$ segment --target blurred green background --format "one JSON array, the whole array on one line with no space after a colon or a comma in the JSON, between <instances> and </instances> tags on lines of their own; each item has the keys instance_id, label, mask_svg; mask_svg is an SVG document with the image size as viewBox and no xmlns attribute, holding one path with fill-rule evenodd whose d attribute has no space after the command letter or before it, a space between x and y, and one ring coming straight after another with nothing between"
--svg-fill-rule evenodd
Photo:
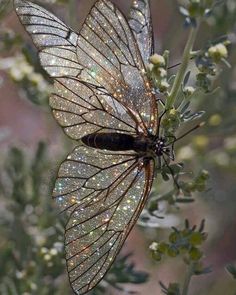
<instances>
[{"instance_id":1,"label":"blurred green background","mask_svg":"<svg viewBox=\"0 0 236 295\"><path fill-rule=\"evenodd\" d=\"M52 118L47 101L51 88L51 82L40 67L36 51L29 37L20 24L12 7L11 1L0 0L0 168L0 295L29 295L33 294L48 295L72 294L67 282L66 269L63 257L63 218L53 206L50 196L55 177L59 164L72 149L74 143L67 138ZM136 226L130 235L122 251L122 255L132 252L132 256L117 263L107 280L118 283L127 281L134 284L125 285L123 291L112 289L104 285L93 294L125 294L130 290L135 290L143 294L155 295L161 293L158 281L161 280L167 284L171 281L182 282L185 266L179 259L168 259L156 264L152 261L148 247L153 240L161 240L168 236L170 226L183 224L185 217L197 225L205 217L208 238L204 248L205 253L204 264L212 266L213 272L205 276L194 277L189 295L236 295L236 282L224 269L227 264L236 262L236 73L236 0L225 0L215 11L202 26L197 38L195 49L203 48L209 41L228 34L231 41L229 61L232 68L223 65L214 82L214 91L206 95L198 95L192 102L192 107L196 110L205 110L203 120L207 122L205 126L179 143L176 150L177 161L183 161L186 166L185 170L197 173L203 168L211 172L207 191L197 195L195 203L180 206L176 209L163 202L161 209L166 219L153 221L156 227L151 228ZM179 63L188 32L183 26L183 19L177 6L185 1L165 0L151 0L151 4L155 37L156 52L161 53L167 48L171 52L171 64ZM60 18L75 29L80 27L94 1L90 0L64 1L43 0L37 2L56 14ZM126 0L113 0L127 14L131 1ZM168 187L169 183L160 183L160 191L164 192ZM136 265L134 270L129 269L131 261ZM149 272L149 281L146 274L135 269Z\"/></svg>"}]
</instances>

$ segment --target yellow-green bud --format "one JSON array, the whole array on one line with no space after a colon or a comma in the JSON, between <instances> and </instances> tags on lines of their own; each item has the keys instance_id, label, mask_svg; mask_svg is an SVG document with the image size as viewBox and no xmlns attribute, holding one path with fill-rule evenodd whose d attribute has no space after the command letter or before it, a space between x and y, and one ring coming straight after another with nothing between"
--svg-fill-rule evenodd
<instances>
[{"instance_id":1,"label":"yellow-green bud","mask_svg":"<svg viewBox=\"0 0 236 295\"><path fill-rule=\"evenodd\" d=\"M188 86L184 88L184 91L185 95L189 96L193 94L195 92L195 88L191 86Z\"/></svg>"},{"instance_id":2,"label":"yellow-green bud","mask_svg":"<svg viewBox=\"0 0 236 295\"><path fill-rule=\"evenodd\" d=\"M166 92L168 89L170 85L169 84L167 81L161 81L160 85L159 86L160 91L162 92Z\"/></svg>"},{"instance_id":3,"label":"yellow-green bud","mask_svg":"<svg viewBox=\"0 0 236 295\"><path fill-rule=\"evenodd\" d=\"M167 251L167 254L171 257L176 257L179 253L180 252L176 249L172 249L174 248L169 247Z\"/></svg>"},{"instance_id":4,"label":"yellow-green bud","mask_svg":"<svg viewBox=\"0 0 236 295\"><path fill-rule=\"evenodd\" d=\"M164 242L162 242L158 244L158 251L161 253L165 253L167 251L168 247L168 245Z\"/></svg>"},{"instance_id":5,"label":"yellow-green bud","mask_svg":"<svg viewBox=\"0 0 236 295\"><path fill-rule=\"evenodd\" d=\"M176 232L172 232L174 233L171 233L169 237L169 241L172 243L175 243L177 241L178 237L177 233Z\"/></svg>"},{"instance_id":6,"label":"yellow-green bud","mask_svg":"<svg viewBox=\"0 0 236 295\"><path fill-rule=\"evenodd\" d=\"M169 116L173 118L174 117L177 115L178 111L174 108L172 108L169 112Z\"/></svg>"},{"instance_id":7,"label":"yellow-green bud","mask_svg":"<svg viewBox=\"0 0 236 295\"><path fill-rule=\"evenodd\" d=\"M231 44L231 41L230 40L226 40L222 43L226 46L227 46Z\"/></svg>"},{"instance_id":8,"label":"yellow-green bud","mask_svg":"<svg viewBox=\"0 0 236 295\"><path fill-rule=\"evenodd\" d=\"M162 67L165 66L165 61L164 57L158 54L156 54L152 55L149 59L150 63L156 66Z\"/></svg>"},{"instance_id":9,"label":"yellow-green bud","mask_svg":"<svg viewBox=\"0 0 236 295\"><path fill-rule=\"evenodd\" d=\"M161 261L162 256L161 253L156 251L157 252L152 252L152 256L154 260L159 261Z\"/></svg>"},{"instance_id":10,"label":"yellow-green bud","mask_svg":"<svg viewBox=\"0 0 236 295\"><path fill-rule=\"evenodd\" d=\"M148 72L152 72L154 67L154 65L150 63L150 64L147 65L147 70Z\"/></svg>"},{"instance_id":11,"label":"yellow-green bud","mask_svg":"<svg viewBox=\"0 0 236 295\"><path fill-rule=\"evenodd\" d=\"M189 255L191 259L192 260L196 261L200 259L202 256L203 255L201 251L197 248L193 247L189 252Z\"/></svg>"},{"instance_id":12,"label":"yellow-green bud","mask_svg":"<svg viewBox=\"0 0 236 295\"><path fill-rule=\"evenodd\" d=\"M163 68L161 67L157 69L157 75L162 78L165 78L167 75L167 71Z\"/></svg>"},{"instance_id":13,"label":"yellow-green bud","mask_svg":"<svg viewBox=\"0 0 236 295\"><path fill-rule=\"evenodd\" d=\"M228 54L228 51L225 45L221 43L217 44L216 45L209 48L208 51L209 56L216 62L220 61L223 58L227 58Z\"/></svg>"},{"instance_id":14,"label":"yellow-green bud","mask_svg":"<svg viewBox=\"0 0 236 295\"><path fill-rule=\"evenodd\" d=\"M207 179L209 178L209 172L206 170L202 170L201 175L202 176Z\"/></svg>"},{"instance_id":15,"label":"yellow-green bud","mask_svg":"<svg viewBox=\"0 0 236 295\"><path fill-rule=\"evenodd\" d=\"M199 232L193 232L191 235L189 240L190 244L194 246L201 245L204 239L202 234Z\"/></svg>"}]
</instances>

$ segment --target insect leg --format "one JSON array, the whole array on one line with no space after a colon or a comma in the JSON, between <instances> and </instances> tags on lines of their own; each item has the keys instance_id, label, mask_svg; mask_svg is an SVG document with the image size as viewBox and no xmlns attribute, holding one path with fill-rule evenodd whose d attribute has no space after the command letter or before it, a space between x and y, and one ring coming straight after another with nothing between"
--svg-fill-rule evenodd
<instances>
[{"instance_id":1,"label":"insect leg","mask_svg":"<svg viewBox=\"0 0 236 295\"><path fill-rule=\"evenodd\" d=\"M163 160L164 160L165 164L169 170L172 177L173 181L176 186L179 191L180 189L180 187L175 177L174 172L170 165L168 163L164 156L162 156Z\"/></svg>"}]
</instances>

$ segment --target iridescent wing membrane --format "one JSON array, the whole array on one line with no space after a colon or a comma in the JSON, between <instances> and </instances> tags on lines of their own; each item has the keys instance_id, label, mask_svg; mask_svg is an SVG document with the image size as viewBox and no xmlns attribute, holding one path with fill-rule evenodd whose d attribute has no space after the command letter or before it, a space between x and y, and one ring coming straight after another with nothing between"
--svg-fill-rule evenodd
<instances>
[{"instance_id":1,"label":"iridescent wing membrane","mask_svg":"<svg viewBox=\"0 0 236 295\"><path fill-rule=\"evenodd\" d=\"M100 151L83 146L79 146L74 151L60 167L59 174L56 184L54 195L59 205L65 210L70 213L70 218L66 228L66 254L68 272L73 289L79 294L84 294L93 288L102 278L109 268L138 217L144 205L152 184L153 172L153 168L152 164L144 167L142 161L138 160L135 154L131 152L124 154L112 153L104 151Z\"/></svg>"},{"instance_id":2,"label":"iridescent wing membrane","mask_svg":"<svg viewBox=\"0 0 236 295\"><path fill-rule=\"evenodd\" d=\"M148 54L152 51L149 3L143 0L133 2L130 21L131 29L125 18L117 8L108 0L100 0L95 3L78 34L68 27L51 13L37 5L25 0L15 0L16 11L22 23L30 34L35 44L38 48L41 63L44 68L54 80L54 94L50 97L50 102L55 118L71 138L78 140L83 136L91 133L106 132L119 132L134 135L141 133L156 132L157 124L157 109L156 100L151 91L151 87L145 73L145 68L142 56L146 61ZM71 285L76 294L85 294L97 284L108 270L139 215L144 205L152 184L154 166L152 162L146 164L138 154L133 151L122 153L95 149L81 144L70 154L60 167L53 195L60 208L70 216L66 227L65 242L67 266ZM140 9L145 12L140 20ZM143 40L149 40L147 45L143 46ZM137 43L134 35L138 38Z\"/></svg>"},{"instance_id":3,"label":"iridescent wing membrane","mask_svg":"<svg viewBox=\"0 0 236 295\"><path fill-rule=\"evenodd\" d=\"M134 34L138 44L144 63L147 63L150 56L154 53L154 49L153 30L150 11L150 5L148 0L135 0L132 2L132 6L130 11L129 20L129 24Z\"/></svg>"}]
</instances>

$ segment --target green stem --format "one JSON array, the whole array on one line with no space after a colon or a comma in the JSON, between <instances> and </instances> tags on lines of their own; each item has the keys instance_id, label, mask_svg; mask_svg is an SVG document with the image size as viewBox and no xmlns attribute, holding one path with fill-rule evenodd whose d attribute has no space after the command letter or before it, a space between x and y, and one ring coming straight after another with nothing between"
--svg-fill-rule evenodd
<instances>
[{"instance_id":1,"label":"green stem","mask_svg":"<svg viewBox=\"0 0 236 295\"><path fill-rule=\"evenodd\" d=\"M185 47L183 55L183 59L179 70L175 78L174 83L172 87L171 91L167 99L166 106L166 110L168 110L172 108L177 97L185 74L189 63L189 61L191 58L191 54L192 50L196 37L198 30L198 28L191 28L191 29L187 43Z\"/></svg>"},{"instance_id":2,"label":"green stem","mask_svg":"<svg viewBox=\"0 0 236 295\"><path fill-rule=\"evenodd\" d=\"M193 265L191 264L190 263L188 271L185 278L183 285L183 288L182 295L186 295L188 294L190 282L193 274Z\"/></svg>"},{"instance_id":3,"label":"green stem","mask_svg":"<svg viewBox=\"0 0 236 295\"><path fill-rule=\"evenodd\" d=\"M75 29L77 24L77 0L69 0L69 22L71 27Z\"/></svg>"}]
</instances>

